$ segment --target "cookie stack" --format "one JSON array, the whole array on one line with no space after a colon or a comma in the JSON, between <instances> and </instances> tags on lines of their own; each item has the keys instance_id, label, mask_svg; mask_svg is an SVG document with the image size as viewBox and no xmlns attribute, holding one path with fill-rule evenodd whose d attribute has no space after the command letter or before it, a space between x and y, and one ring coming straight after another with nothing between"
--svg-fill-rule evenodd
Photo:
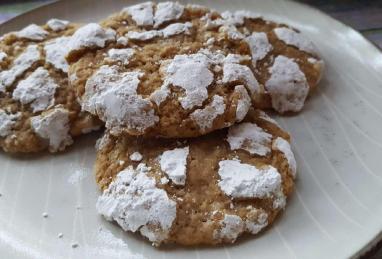
<instances>
[{"instance_id":1,"label":"cookie stack","mask_svg":"<svg viewBox=\"0 0 382 259\"><path fill-rule=\"evenodd\" d=\"M272 109L281 114L301 111L309 93L314 89L321 77L323 65L313 44L297 31L285 25L265 20L258 15L247 11L226 12L220 13L198 5L185 6L175 2L152 3L147 2L125 8L103 21L80 26L56 19L51 20L44 26L31 25L20 31L5 35L1 42L2 54L0 80L0 145L8 152L29 152L47 149L53 152L62 150L72 142L72 137L105 126L104 136L97 142L96 180L102 191L97 203L97 210L108 220L117 222L125 231L138 232L154 244L175 243L184 245L215 244L235 241L243 233L256 234L274 221L277 215L285 206L287 196L292 192L296 169L296 162L289 143L291 137L263 109Z\"/></svg>"}]
</instances>

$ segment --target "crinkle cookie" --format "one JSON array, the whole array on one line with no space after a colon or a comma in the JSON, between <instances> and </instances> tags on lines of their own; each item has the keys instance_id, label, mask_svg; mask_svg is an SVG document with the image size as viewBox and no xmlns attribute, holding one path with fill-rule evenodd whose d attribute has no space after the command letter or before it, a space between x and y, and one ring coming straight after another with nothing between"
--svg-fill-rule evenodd
<instances>
[{"instance_id":1,"label":"crinkle cookie","mask_svg":"<svg viewBox=\"0 0 382 259\"><path fill-rule=\"evenodd\" d=\"M261 88L251 69L251 57L240 53L242 47L246 48L246 44L230 42L221 37L221 42L218 42L218 33L207 31L202 18L209 10L201 7L185 6L172 2L159 3L161 4L145 3L127 8L103 22L102 26L95 24L88 24L75 33L69 45L70 51L68 58L70 65L69 73L72 85L76 88L83 110L98 116L105 123L111 134L118 136L126 132L132 135L159 136L164 137L193 137L205 134L214 130L229 126L243 119L251 105L251 100L259 96Z\"/></svg>"},{"instance_id":2,"label":"crinkle cookie","mask_svg":"<svg viewBox=\"0 0 382 259\"><path fill-rule=\"evenodd\" d=\"M96 180L103 192L96 203L97 211L110 221L116 221L125 231L138 232L156 245L164 243L176 243L184 245L231 243L244 233L256 234L272 223L277 215L286 206L286 197L292 193L296 171L296 162L289 143L289 135L284 131L269 117L264 112L251 110L243 122L226 129L222 129L200 137L187 139L150 139L126 135L117 137L107 134L98 142L98 150L96 162Z\"/></svg>"},{"instance_id":3,"label":"crinkle cookie","mask_svg":"<svg viewBox=\"0 0 382 259\"><path fill-rule=\"evenodd\" d=\"M266 21L249 12L243 11L232 13L226 12L221 15L199 6L184 6L178 3L166 2L157 4L147 2L126 8L102 22L102 26L95 24L89 24L78 31L71 42L69 55L71 83L75 86L83 109L99 116L114 136L124 132L134 135L173 137L192 137L202 135L217 129L229 126L243 118L250 104L250 98L255 108L273 108L280 113L300 111L309 92L318 82L322 72L323 62L318 58L313 44L299 33L282 25Z\"/></svg>"},{"instance_id":4,"label":"crinkle cookie","mask_svg":"<svg viewBox=\"0 0 382 259\"><path fill-rule=\"evenodd\" d=\"M78 26L67 21L52 19L43 26L32 24L19 31L9 33L3 36L0 41L0 145L5 152L35 152L47 149L52 152L60 151L73 142L72 137L85 133L100 125L99 121L86 112L81 112L81 108L76 99L76 95L68 83L67 73L69 66L65 59L67 52L67 47L70 37Z\"/></svg>"},{"instance_id":5,"label":"crinkle cookie","mask_svg":"<svg viewBox=\"0 0 382 259\"><path fill-rule=\"evenodd\" d=\"M215 32L226 32L226 40L237 43L238 41L245 43L248 47L245 53L252 57L252 69L257 80L262 87L263 96L254 105L259 108L272 108L280 113L293 112L297 112L301 110L308 95L317 85L321 78L324 67L324 63L320 58L317 50L313 43L297 30L283 24L278 24L274 22L265 20L259 15L246 11L238 11L232 12L226 11L221 14L215 13L208 13L202 18L205 22L208 29Z\"/></svg>"}]
</instances>

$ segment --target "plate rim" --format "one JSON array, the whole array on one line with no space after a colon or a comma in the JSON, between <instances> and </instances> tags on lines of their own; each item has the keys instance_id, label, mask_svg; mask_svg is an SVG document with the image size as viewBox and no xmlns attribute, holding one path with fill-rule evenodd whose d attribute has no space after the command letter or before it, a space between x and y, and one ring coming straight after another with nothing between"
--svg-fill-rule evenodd
<instances>
[{"instance_id":1,"label":"plate rim","mask_svg":"<svg viewBox=\"0 0 382 259\"><path fill-rule=\"evenodd\" d=\"M314 12L339 25L343 28L354 32L368 44L368 47L381 54L382 54L382 48L377 45L373 42L364 36L362 33L351 26L333 17L321 10L317 8L306 3L298 2L294 0L287 0L288 4L291 4L302 7ZM64 4L66 4L69 2L74 2L77 0L67 0L63 1L57 0L51 0L51 2L46 3L42 3L36 7L27 11L17 15L6 21L0 24L0 30L2 35L11 31L6 27L10 26L15 22L17 23L28 24L28 22L24 22L25 18L26 17L36 12L43 12L49 10L53 6ZM369 241L349 258L359 258L363 256L372 251L379 242L382 241L382 229L380 229L378 233ZM167 0L146 0L148 1L159 2L165 1ZM132 1L130 0L126 0L126 5ZM283 0L274 0L276 1L283 2ZM177 1L175 0L168 0L169 1ZM6 28L7 29L3 30L4 26ZM84 0L89 2L91 0ZM254 1L252 4L256 4Z\"/></svg>"}]
</instances>

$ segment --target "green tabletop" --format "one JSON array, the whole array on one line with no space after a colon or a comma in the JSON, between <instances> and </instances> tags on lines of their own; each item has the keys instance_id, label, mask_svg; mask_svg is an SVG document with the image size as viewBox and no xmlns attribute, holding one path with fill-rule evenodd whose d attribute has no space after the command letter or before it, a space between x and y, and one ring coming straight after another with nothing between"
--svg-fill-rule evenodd
<instances>
[{"instance_id":1,"label":"green tabletop","mask_svg":"<svg viewBox=\"0 0 382 259\"><path fill-rule=\"evenodd\" d=\"M313 0L302 0L299 2L303 2L313 6L319 9L359 31L367 38L377 46L382 49L382 0ZM32 0L28 1L8 0L0 0L0 23L10 19L17 15L35 8L42 5L52 2L52 0ZM382 259L382 241L375 248L361 259Z\"/></svg>"}]
</instances>

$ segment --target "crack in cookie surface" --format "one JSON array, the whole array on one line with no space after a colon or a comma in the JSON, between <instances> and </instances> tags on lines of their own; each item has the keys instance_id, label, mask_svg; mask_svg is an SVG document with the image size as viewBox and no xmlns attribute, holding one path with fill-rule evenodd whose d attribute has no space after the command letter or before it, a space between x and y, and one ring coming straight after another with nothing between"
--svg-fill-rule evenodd
<instances>
[{"instance_id":1,"label":"crack in cookie surface","mask_svg":"<svg viewBox=\"0 0 382 259\"><path fill-rule=\"evenodd\" d=\"M260 129L270 136L265 143L260 139L251 141L258 141L267 148L269 152L258 154L252 153L244 146L231 148L228 138L228 129L218 130L200 137L185 139L151 139L124 135L117 137L107 134L99 141L96 162L96 181L103 191L97 203L98 211L109 220L126 223L134 215L139 218L131 205L125 205L133 199L138 205L145 202L145 191L130 192L125 190L130 189L135 180L120 182L120 175L128 171L132 174L144 174L154 186L165 193L166 205L169 201L176 203L175 210L171 209L171 222L165 228L155 216L141 224L135 229L121 227L128 231L139 232L156 245L164 243L176 243L184 245L213 244L233 242L244 233L256 234L272 223L277 215L285 206L287 197L292 192L295 173L295 164L294 157L289 145L289 135L278 126L267 119L261 111L251 110L243 122L232 127L239 127L245 123L257 126L249 130L256 131ZM152 211L154 205L145 203L147 210ZM140 230L143 226L149 228L150 232ZM168 215L168 206L164 208L164 215ZM146 210L141 217L147 218Z\"/></svg>"},{"instance_id":2,"label":"crack in cookie surface","mask_svg":"<svg viewBox=\"0 0 382 259\"><path fill-rule=\"evenodd\" d=\"M62 151L73 142L72 137L89 131L100 126L100 122L88 113L82 112L74 91L69 85L67 75L69 66L65 58L68 50L66 47L72 34L79 26L64 20L52 19L42 26L32 24L19 31L7 33L2 38L0 42L0 48L2 55L0 75L0 116L3 124L0 137L0 146L7 152L34 152L46 150L53 152Z\"/></svg>"},{"instance_id":3,"label":"crack in cookie surface","mask_svg":"<svg viewBox=\"0 0 382 259\"><path fill-rule=\"evenodd\" d=\"M243 104L247 103L245 94L237 95L236 86L243 85L254 106L258 108L272 108L280 113L297 112L301 110L308 95L315 87L321 76L323 65L313 44L299 32L284 25L264 20L260 16L247 11L225 12L220 14L207 8L168 2L158 4L148 2L128 7L106 19L98 25L92 24L87 25L88 29L73 42L74 50L69 52L70 76L76 77L72 82L81 101L85 95L89 79L103 66L116 66L121 73L137 71L142 73L136 93L151 103L150 108L155 115L151 123L140 129L131 127L122 121L117 130L110 128L115 136L124 132L135 135L171 137L195 137L231 125L242 118L247 111ZM192 116L197 111L213 106L218 98L223 98L225 110L219 113L212 122L204 123ZM116 58L117 52L130 52L126 59ZM234 112L240 104L241 114L238 118ZM95 112L103 120L108 124L108 119ZM110 52L114 52L115 59L110 57ZM148 111L143 108L142 115ZM230 60L228 56L237 56ZM227 59L222 63L222 56Z\"/></svg>"}]
</instances>

